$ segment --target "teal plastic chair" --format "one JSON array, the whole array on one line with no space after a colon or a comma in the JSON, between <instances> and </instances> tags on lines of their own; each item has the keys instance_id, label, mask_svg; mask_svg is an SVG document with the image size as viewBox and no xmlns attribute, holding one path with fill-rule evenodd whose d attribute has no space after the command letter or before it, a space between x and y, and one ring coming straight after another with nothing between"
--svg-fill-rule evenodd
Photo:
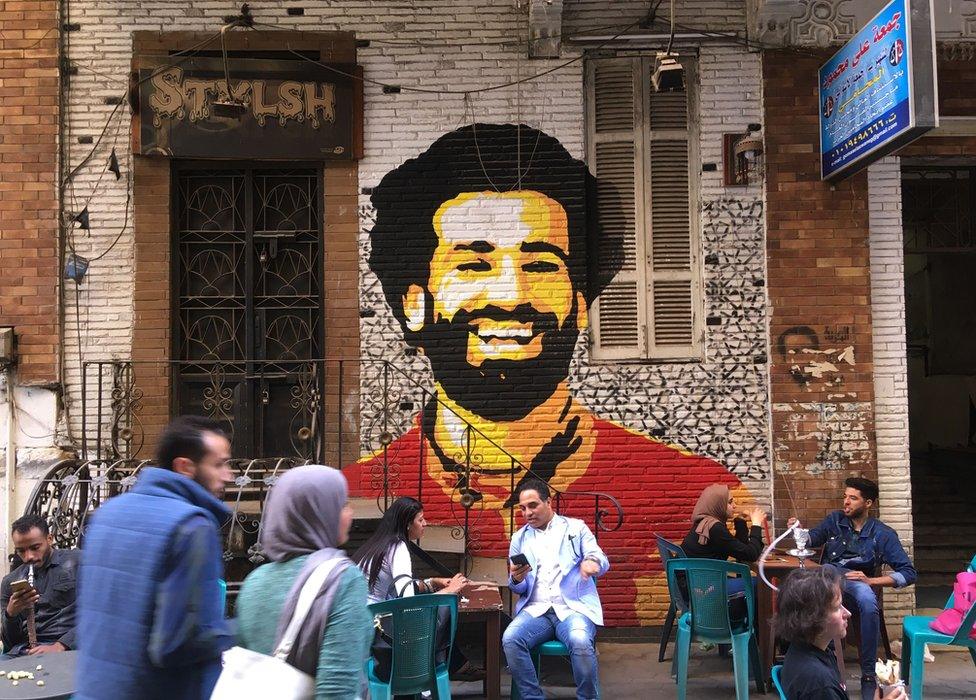
<instances>
[{"instance_id":1,"label":"teal plastic chair","mask_svg":"<svg viewBox=\"0 0 976 700\"><path fill-rule=\"evenodd\" d=\"M731 644L737 700L746 700L749 696L749 683L750 671L760 693L765 693L765 685L753 621L755 617L755 601L750 571L748 565L716 560L691 558L668 560L666 567L669 590L678 590L677 572L684 572L687 583L689 610L679 618L675 653L678 700L685 700L690 649L692 641ZM728 575L740 577L745 581L744 590L748 615L743 620L732 620L729 611Z\"/></svg>"},{"instance_id":2,"label":"teal plastic chair","mask_svg":"<svg viewBox=\"0 0 976 700\"><path fill-rule=\"evenodd\" d=\"M563 642L555 639L543 643L535 647L531 652L531 657L537 672L537 676L541 679L541 657L546 656L569 656L569 651ZM511 685L511 690L510 695L513 700L520 700L521 698L513 678Z\"/></svg>"},{"instance_id":3,"label":"teal plastic chair","mask_svg":"<svg viewBox=\"0 0 976 700\"><path fill-rule=\"evenodd\" d=\"M952 636L939 633L928 626L936 618L929 616L905 616L903 623L902 663L903 677L909 683L911 700L923 700L924 652L925 644L937 644L964 647L968 648L972 660L976 665L976 640L968 637L976 620L976 603L973 604L964 617L958 631ZM968 567L969 572L976 572L976 555ZM953 606L954 596L950 595L945 606L945 610Z\"/></svg>"},{"instance_id":4,"label":"teal plastic chair","mask_svg":"<svg viewBox=\"0 0 976 700\"><path fill-rule=\"evenodd\" d=\"M771 670L772 680L775 688L779 695L780 700L788 700L787 696L782 686L780 676L782 668L782 665L774 665Z\"/></svg>"},{"instance_id":5,"label":"teal plastic chair","mask_svg":"<svg viewBox=\"0 0 976 700\"><path fill-rule=\"evenodd\" d=\"M671 600L665 619L660 642L658 659L660 663L665 660L666 648L670 638L678 612L683 613L687 611L687 605L680 590L672 590L668 587ZM660 535L655 534L657 546L663 565L672 558L686 558L684 551L680 546L669 541Z\"/></svg>"},{"instance_id":6,"label":"teal plastic chair","mask_svg":"<svg viewBox=\"0 0 976 700\"><path fill-rule=\"evenodd\" d=\"M426 594L374 603L368 606L372 615L385 618L384 629L392 632L392 663L390 679L384 682L374 674L374 659L367 660L366 673L371 697L375 700L390 700L395 695L415 695L425 691L431 691L434 700L450 700L449 663L457 626L457 595ZM450 612L450 646L447 659L442 664L436 664L438 610L442 607L448 607Z\"/></svg>"}]
</instances>

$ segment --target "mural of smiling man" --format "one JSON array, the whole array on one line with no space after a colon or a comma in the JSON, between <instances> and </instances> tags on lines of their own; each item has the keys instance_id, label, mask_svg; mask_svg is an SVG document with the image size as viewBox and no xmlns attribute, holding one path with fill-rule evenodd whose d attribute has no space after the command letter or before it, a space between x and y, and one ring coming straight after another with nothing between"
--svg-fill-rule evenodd
<instances>
[{"instance_id":1,"label":"mural of smiling man","mask_svg":"<svg viewBox=\"0 0 976 700\"><path fill-rule=\"evenodd\" d=\"M599 235L599 226L586 205L593 182L582 162L573 158L555 138L527 126L476 124L443 135L423 154L388 173L371 194L377 220L371 232L370 263L407 343L428 359L434 379L434 395L411 429L384 448L346 469L354 494L376 496L384 463L395 462L399 475L398 495L417 495L418 469L422 469L422 497L428 521L453 525L466 520L477 533L477 555L506 557L513 486L531 475L545 479L556 492L605 492L617 498L626 513L622 528L598 535L612 567L600 585L607 625L655 624L667 611L668 599L653 533L676 539L687 533L694 504L704 485L721 482L736 490L738 500L749 500L738 479L721 464L662 443L598 417L571 394L568 377L579 334L587 325L587 308L613 276L592 274L586 260L615 258L614 241ZM593 527L594 499L580 495L562 498L561 512L585 519Z\"/></svg>"}]
</instances>

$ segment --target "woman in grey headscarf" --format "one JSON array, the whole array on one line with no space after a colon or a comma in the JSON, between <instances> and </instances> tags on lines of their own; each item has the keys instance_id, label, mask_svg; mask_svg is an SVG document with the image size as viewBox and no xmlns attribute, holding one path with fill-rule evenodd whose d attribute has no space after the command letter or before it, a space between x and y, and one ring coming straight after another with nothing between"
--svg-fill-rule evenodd
<instances>
[{"instance_id":1,"label":"woman in grey headscarf","mask_svg":"<svg viewBox=\"0 0 976 700\"><path fill-rule=\"evenodd\" d=\"M364 682L363 671L373 637L371 617L366 606L367 586L363 575L338 547L346 542L352 521L352 510L347 501L347 483L340 471L324 466L313 465L294 468L285 473L271 489L264 509L259 542L271 562L256 569L245 580L237 599L238 642L241 646L268 655L272 653L294 611L299 592L306 579L319 564L336 559L287 661L316 679L316 698L343 700L363 697Z\"/></svg>"}]
</instances>

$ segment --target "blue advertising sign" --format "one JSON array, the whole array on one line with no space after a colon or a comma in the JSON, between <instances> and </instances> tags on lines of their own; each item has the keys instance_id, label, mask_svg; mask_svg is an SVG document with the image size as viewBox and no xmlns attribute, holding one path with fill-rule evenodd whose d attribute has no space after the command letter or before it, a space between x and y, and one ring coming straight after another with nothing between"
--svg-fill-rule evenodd
<instances>
[{"instance_id":1,"label":"blue advertising sign","mask_svg":"<svg viewBox=\"0 0 976 700\"><path fill-rule=\"evenodd\" d=\"M848 175L913 140L938 124L934 29L931 0L892 0L827 62L819 70L821 179L837 179Z\"/></svg>"}]
</instances>

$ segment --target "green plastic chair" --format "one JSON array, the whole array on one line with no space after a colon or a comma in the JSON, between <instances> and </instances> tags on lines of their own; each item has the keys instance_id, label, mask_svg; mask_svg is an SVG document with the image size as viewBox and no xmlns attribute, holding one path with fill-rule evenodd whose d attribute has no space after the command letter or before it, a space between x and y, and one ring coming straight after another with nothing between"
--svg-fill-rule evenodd
<instances>
[{"instance_id":1,"label":"green plastic chair","mask_svg":"<svg viewBox=\"0 0 976 700\"><path fill-rule=\"evenodd\" d=\"M771 672L773 684L779 695L780 700L788 700L787 696L782 686L780 678L782 667L782 665L776 665L772 667Z\"/></svg>"},{"instance_id":2,"label":"green plastic chair","mask_svg":"<svg viewBox=\"0 0 976 700\"><path fill-rule=\"evenodd\" d=\"M666 648L670 638L678 612L683 613L687 611L687 603L683 598L681 590L672 590L668 587L671 600L664 623L660 640L658 661L662 663L665 659ZM669 541L660 535L655 534L656 542L661 559L664 564L672 558L686 558L684 551L680 546Z\"/></svg>"},{"instance_id":3,"label":"green plastic chair","mask_svg":"<svg viewBox=\"0 0 976 700\"><path fill-rule=\"evenodd\" d=\"M924 652L925 644L938 644L964 647L968 648L972 660L976 665L976 640L968 637L976 620L976 602L965 615L959 628L955 635L946 635L931 629L928 625L936 618L929 616L905 616L903 623L902 666L904 679L909 683L911 700L923 700ZM967 568L971 572L976 572L976 555ZM944 608L949 609L954 604L954 597L951 593Z\"/></svg>"},{"instance_id":4,"label":"green plastic chair","mask_svg":"<svg viewBox=\"0 0 976 700\"><path fill-rule=\"evenodd\" d=\"M737 700L748 699L750 668L759 693L766 693L754 626L755 604L751 575L748 565L716 560L690 558L669 560L666 565L668 587L678 591L677 572L684 572L687 580L689 610L680 617L675 648L676 680L678 687L678 700L685 700L690 649L692 641L731 644ZM745 579L744 590L747 609L746 619L732 620L729 613L728 584L730 574Z\"/></svg>"},{"instance_id":5,"label":"green plastic chair","mask_svg":"<svg viewBox=\"0 0 976 700\"><path fill-rule=\"evenodd\" d=\"M366 672L371 698L375 700L389 700L395 695L415 695L425 691L431 691L434 700L450 700L449 663L457 626L457 595L426 594L375 603L367 606L373 616L392 616L392 622L385 625L387 631L392 630L392 663L390 680L385 682L374 675L374 659L368 659L366 666ZM450 611L450 645L445 663L436 664L438 609L446 606Z\"/></svg>"},{"instance_id":6,"label":"green plastic chair","mask_svg":"<svg viewBox=\"0 0 976 700\"><path fill-rule=\"evenodd\" d=\"M537 672L537 676L541 679L541 656L569 656L569 651L565 644L557 639L542 643L531 650L531 657ZM512 700L520 700L521 698L513 677L512 681L510 695Z\"/></svg>"}]
</instances>

